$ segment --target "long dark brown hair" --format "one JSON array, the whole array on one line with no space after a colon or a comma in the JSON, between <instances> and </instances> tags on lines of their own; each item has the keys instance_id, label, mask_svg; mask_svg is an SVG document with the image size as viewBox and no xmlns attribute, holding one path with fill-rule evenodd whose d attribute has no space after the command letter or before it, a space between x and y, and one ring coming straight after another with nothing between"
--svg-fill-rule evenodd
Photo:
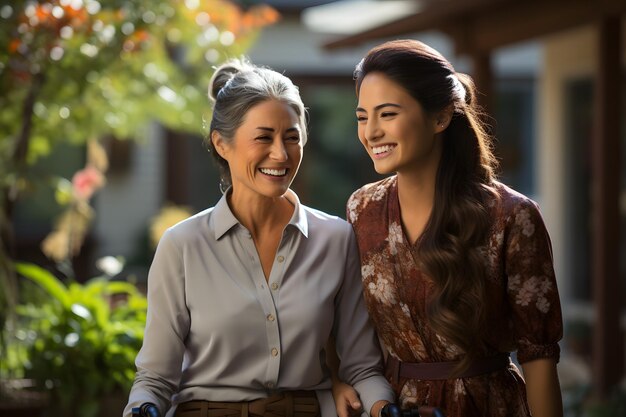
<instances>
[{"instance_id":1,"label":"long dark brown hair","mask_svg":"<svg viewBox=\"0 0 626 417\"><path fill-rule=\"evenodd\" d=\"M450 63L436 50L416 40L399 40L385 43L372 49L356 67L355 74L357 97L364 77L371 72L380 72L401 86L430 114L436 114L452 104L454 111L450 124L443 133L443 150L436 178L434 205L431 216L419 242L418 259L425 271L434 281L436 290L428 307L430 324L434 331L461 348L466 353L456 371L461 372L469 366L473 360L485 353L484 331L485 327L485 289L486 273L484 260L480 251L491 225L488 202L497 197L494 188L496 162L491 147L491 138L486 132L481 113L476 101L476 89L470 77L456 72Z\"/></svg>"}]
</instances>

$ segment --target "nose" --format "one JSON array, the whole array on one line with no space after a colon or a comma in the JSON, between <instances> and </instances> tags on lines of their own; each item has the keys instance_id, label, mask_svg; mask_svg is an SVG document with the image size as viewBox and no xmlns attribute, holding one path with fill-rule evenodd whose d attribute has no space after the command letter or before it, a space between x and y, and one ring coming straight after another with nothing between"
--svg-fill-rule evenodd
<instances>
[{"instance_id":1,"label":"nose","mask_svg":"<svg viewBox=\"0 0 626 417\"><path fill-rule=\"evenodd\" d=\"M364 136L367 141L374 141L380 138L383 133L378 122L375 118L371 118L366 121L364 132Z\"/></svg>"},{"instance_id":2,"label":"nose","mask_svg":"<svg viewBox=\"0 0 626 417\"><path fill-rule=\"evenodd\" d=\"M282 138L276 138L273 142L270 151L270 158L276 161L283 162L288 159L288 155Z\"/></svg>"}]
</instances>

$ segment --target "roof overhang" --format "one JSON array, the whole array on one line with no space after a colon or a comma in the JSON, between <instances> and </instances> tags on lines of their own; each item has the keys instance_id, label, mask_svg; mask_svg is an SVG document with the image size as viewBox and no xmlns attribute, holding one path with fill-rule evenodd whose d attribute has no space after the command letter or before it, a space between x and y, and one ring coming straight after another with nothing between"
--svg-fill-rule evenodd
<instances>
[{"instance_id":1,"label":"roof overhang","mask_svg":"<svg viewBox=\"0 0 626 417\"><path fill-rule=\"evenodd\" d=\"M488 52L497 48L546 35L594 21L606 15L618 15L626 13L626 2L622 0L604 0L600 1L578 0L434 0L427 1L418 1L419 10L409 15L360 31L349 34L324 44L324 48L331 49L353 46L376 39L398 37L417 32L429 30L439 30L453 37L458 53L479 52Z\"/></svg>"}]
</instances>

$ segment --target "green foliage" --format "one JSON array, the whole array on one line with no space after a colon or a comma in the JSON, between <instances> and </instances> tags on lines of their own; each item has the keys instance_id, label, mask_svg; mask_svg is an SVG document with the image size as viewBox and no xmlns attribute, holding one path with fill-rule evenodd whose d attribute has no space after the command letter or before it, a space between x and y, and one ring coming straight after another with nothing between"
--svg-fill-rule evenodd
<instances>
[{"instance_id":1,"label":"green foliage","mask_svg":"<svg viewBox=\"0 0 626 417\"><path fill-rule=\"evenodd\" d=\"M19 0L0 7L0 99L0 154L14 151L9 139L21 135L25 124L32 120L28 157L31 162L48 153L52 147L61 142L82 143L87 139L110 133L120 138L128 137L148 121L156 120L173 129L200 132L202 128L202 118L207 109L206 89L214 67L228 57L243 54L255 38L258 28L275 20L277 16L271 9L259 7L244 11L230 2L222 0L199 1L185 0L93 0L73 1L67 0L33 1ZM32 114L26 114L29 97L33 99Z\"/></svg>"},{"instance_id":2,"label":"green foliage","mask_svg":"<svg viewBox=\"0 0 626 417\"><path fill-rule=\"evenodd\" d=\"M36 285L29 302L24 302L17 307L19 318L19 327L16 333L18 343L12 347L10 356L13 366L20 364L24 367L24 377L35 379L39 385L48 389L61 415L78 415L88 417L97 415L99 400L108 394L116 392L128 393L135 374L134 359L142 343L147 309L147 299L131 284L126 282L110 281L102 277L94 278L83 284L72 282L66 285L48 271L31 264L17 264L17 272Z\"/></svg>"},{"instance_id":3,"label":"green foliage","mask_svg":"<svg viewBox=\"0 0 626 417\"><path fill-rule=\"evenodd\" d=\"M0 4L0 152L0 350L6 345L6 328L11 323L17 285L10 255L15 251L11 220L16 203L22 195L35 188L49 185L51 172L35 171L33 166L60 144L78 144L112 135L120 139L141 138L138 133L148 122L155 121L174 130L201 133L208 108L207 87L215 67L229 57L242 55L255 39L260 28L279 19L277 13L266 5L253 6L245 10L228 0L14 0Z\"/></svg>"}]
</instances>

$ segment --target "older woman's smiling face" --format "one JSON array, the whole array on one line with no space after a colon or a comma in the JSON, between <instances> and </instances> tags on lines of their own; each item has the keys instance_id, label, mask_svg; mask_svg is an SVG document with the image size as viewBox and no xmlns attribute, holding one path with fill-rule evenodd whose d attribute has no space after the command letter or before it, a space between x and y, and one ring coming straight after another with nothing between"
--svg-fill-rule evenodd
<instances>
[{"instance_id":1,"label":"older woman's smiling face","mask_svg":"<svg viewBox=\"0 0 626 417\"><path fill-rule=\"evenodd\" d=\"M242 195L250 194L273 198L282 196L287 191L297 172L302 159L302 150L301 129L298 116L294 109L284 102L277 100L266 100L252 107L245 116L242 124L237 130L232 141L227 142L217 135L213 138L215 146L220 155L228 162L232 181L233 190Z\"/></svg>"}]
</instances>

